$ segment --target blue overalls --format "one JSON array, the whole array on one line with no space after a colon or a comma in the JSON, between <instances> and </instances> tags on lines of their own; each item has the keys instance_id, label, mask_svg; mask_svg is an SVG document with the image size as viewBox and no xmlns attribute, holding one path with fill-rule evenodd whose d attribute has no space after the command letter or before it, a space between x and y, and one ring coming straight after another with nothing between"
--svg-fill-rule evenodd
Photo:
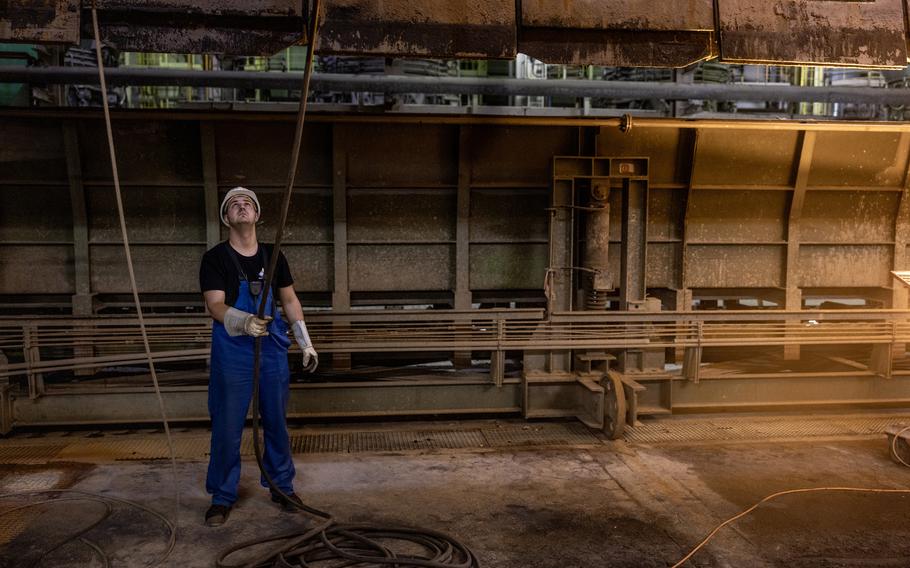
<instances>
[{"instance_id":1,"label":"blue overalls","mask_svg":"<svg viewBox=\"0 0 910 568\"><path fill-rule=\"evenodd\" d=\"M206 481L206 491L212 495L212 504L231 506L236 500L241 467L240 450L242 434L252 395L252 385L254 338L246 335L230 337L221 322L214 321L212 330L211 369L208 396L208 407L212 422L211 452ZM268 327L269 335L262 338L262 347L260 361L260 411L264 435L263 466L278 488L288 494L293 491L294 465L291 458L289 438L285 420L289 391L289 370L287 353L290 341L287 335L287 326L279 316L270 289L266 312L274 317ZM245 276L241 276L237 301L233 308L256 314L261 295L254 298ZM268 484L262 476L261 483L266 488Z\"/></svg>"}]
</instances>

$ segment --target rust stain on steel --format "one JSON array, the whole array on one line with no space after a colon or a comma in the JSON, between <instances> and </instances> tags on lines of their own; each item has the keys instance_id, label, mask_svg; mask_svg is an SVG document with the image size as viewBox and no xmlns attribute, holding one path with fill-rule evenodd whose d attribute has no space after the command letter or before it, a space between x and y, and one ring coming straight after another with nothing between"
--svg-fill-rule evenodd
<instances>
[{"instance_id":1,"label":"rust stain on steel","mask_svg":"<svg viewBox=\"0 0 910 568\"><path fill-rule=\"evenodd\" d=\"M210 0L203 3L163 0L148 2L136 0L99 0L99 19L103 39L122 50L159 52L232 54L239 55L271 55L289 46L305 40L301 0L269 0L248 6L240 0ZM83 35L89 37L92 31L83 26Z\"/></svg>"},{"instance_id":2,"label":"rust stain on steel","mask_svg":"<svg viewBox=\"0 0 910 568\"><path fill-rule=\"evenodd\" d=\"M272 16L300 16L302 11L302 0L258 0L254 3L247 0L206 0L202 1L160 0L95 0L99 10L138 10L146 12L168 12L176 14L187 13L215 15ZM90 8L90 4L86 4L86 8Z\"/></svg>"},{"instance_id":3,"label":"rust stain on steel","mask_svg":"<svg viewBox=\"0 0 910 568\"><path fill-rule=\"evenodd\" d=\"M720 29L721 56L724 61L739 62L816 63L820 64L900 68L907 66L907 48L902 5L903 0L778 0L758 3L751 0L718 0Z\"/></svg>"},{"instance_id":4,"label":"rust stain on steel","mask_svg":"<svg viewBox=\"0 0 910 568\"><path fill-rule=\"evenodd\" d=\"M666 31L695 30L714 31L712 0L675 0L660 2L649 0L612 0L608 2L601 0L523 0L521 4L521 22L523 26L585 29L610 29L652 31Z\"/></svg>"},{"instance_id":5,"label":"rust stain on steel","mask_svg":"<svg viewBox=\"0 0 910 568\"><path fill-rule=\"evenodd\" d=\"M681 67L716 56L714 41L713 5L711 0L681 0L659 3L642 0L619 0L608 2L597 0L524 0L521 5L521 27L519 37L519 51L549 63L592 64L616 66Z\"/></svg>"},{"instance_id":6,"label":"rust stain on steel","mask_svg":"<svg viewBox=\"0 0 910 568\"><path fill-rule=\"evenodd\" d=\"M404 0L380 2L373 0L329 0L326 6L317 49L320 53L347 54L374 54L407 56L505 58L514 56L516 52L516 19L514 0L452 0L444 2L437 0Z\"/></svg>"},{"instance_id":7,"label":"rust stain on steel","mask_svg":"<svg viewBox=\"0 0 910 568\"><path fill-rule=\"evenodd\" d=\"M78 43L80 17L79 0L8 0L0 3L0 41L9 41L35 43Z\"/></svg>"},{"instance_id":8,"label":"rust stain on steel","mask_svg":"<svg viewBox=\"0 0 910 568\"><path fill-rule=\"evenodd\" d=\"M550 28L522 28L519 40L519 51L547 63L590 64L610 66L681 67L717 56L712 33L687 31L669 32L656 31L648 32L588 30L570 30Z\"/></svg>"},{"instance_id":9,"label":"rust stain on steel","mask_svg":"<svg viewBox=\"0 0 910 568\"><path fill-rule=\"evenodd\" d=\"M201 27L180 29L124 23L112 24L103 27L101 33L104 41L115 46L122 51L130 51L223 54L256 56L257 55L270 56L291 45L295 45L303 40L305 32L280 32L275 30Z\"/></svg>"}]
</instances>

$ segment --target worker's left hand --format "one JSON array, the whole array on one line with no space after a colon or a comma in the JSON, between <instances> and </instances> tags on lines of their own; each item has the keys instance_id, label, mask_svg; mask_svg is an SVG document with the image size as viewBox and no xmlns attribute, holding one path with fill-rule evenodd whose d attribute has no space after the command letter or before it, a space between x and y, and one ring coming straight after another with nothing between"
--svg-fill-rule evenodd
<instances>
[{"instance_id":1,"label":"worker's left hand","mask_svg":"<svg viewBox=\"0 0 910 568\"><path fill-rule=\"evenodd\" d=\"M303 348L303 371L314 372L318 365L318 355L315 349L311 346L306 346L308 347Z\"/></svg>"}]
</instances>

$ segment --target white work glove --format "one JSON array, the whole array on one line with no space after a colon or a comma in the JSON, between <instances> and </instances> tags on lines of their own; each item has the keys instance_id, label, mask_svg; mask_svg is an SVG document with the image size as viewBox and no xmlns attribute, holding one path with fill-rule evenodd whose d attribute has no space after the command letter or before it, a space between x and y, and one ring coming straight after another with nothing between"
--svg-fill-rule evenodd
<instances>
[{"instance_id":1,"label":"white work glove","mask_svg":"<svg viewBox=\"0 0 910 568\"><path fill-rule=\"evenodd\" d=\"M267 327L271 320L271 317L259 318L253 314L231 307L225 312L223 325L224 324L229 336L233 336L246 335L254 337L259 337L268 335Z\"/></svg>"},{"instance_id":2,"label":"white work glove","mask_svg":"<svg viewBox=\"0 0 910 568\"><path fill-rule=\"evenodd\" d=\"M303 320L298 320L292 326L295 339L303 353L303 370L310 372L315 371L318 365L318 355L316 351L313 347L305 324Z\"/></svg>"}]
</instances>

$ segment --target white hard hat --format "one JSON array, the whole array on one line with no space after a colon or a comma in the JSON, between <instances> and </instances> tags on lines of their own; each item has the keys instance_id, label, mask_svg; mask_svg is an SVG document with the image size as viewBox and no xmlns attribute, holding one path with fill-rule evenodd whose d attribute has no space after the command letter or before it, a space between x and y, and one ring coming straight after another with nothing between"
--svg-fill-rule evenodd
<instances>
[{"instance_id":1,"label":"white hard hat","mask_svg":"<svg viewBox=\"0 0 910 568\"><path fill-rule=\"evenodd\" d=\"M225 225L230 226L226 219L227 208L231 200L239 196L245 196L251 199L255 207L256 213L260 214L260 205L257 196L253 191L243 187L235 187L226 193L222 201L220 209L220 216L221 220Z\"/></svg>"}]
</instances>

